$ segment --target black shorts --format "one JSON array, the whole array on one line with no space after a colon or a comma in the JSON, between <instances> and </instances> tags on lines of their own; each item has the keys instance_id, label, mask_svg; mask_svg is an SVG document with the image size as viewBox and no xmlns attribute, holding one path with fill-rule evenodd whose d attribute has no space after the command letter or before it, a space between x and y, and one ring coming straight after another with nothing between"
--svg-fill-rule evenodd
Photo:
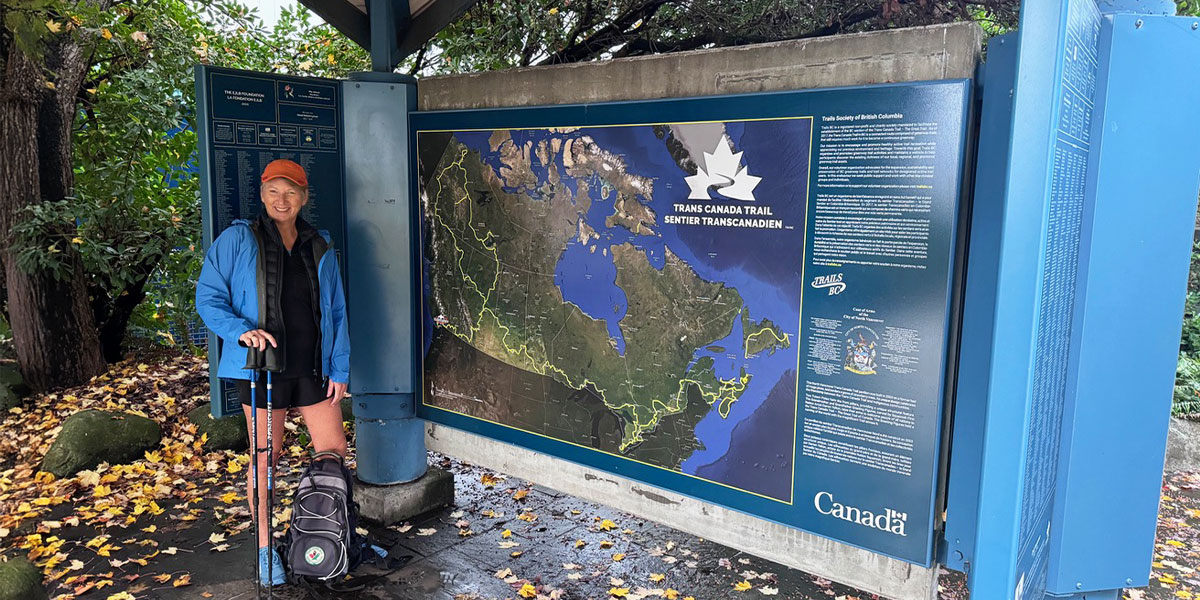
<instances>
[{"instance_id":1,"label":"black shorts","mask_svg":"<svg viewBox=\"0 0 1200 600\"><path fill-rule=\"evenodd\" d=\"M311 377L285 379L273 378L272 383L272 408L279 409L308 406L313 405L325 400L325 391L322 387L322 382ZM241 403L245 406L250 406L250 380L235 380ZM266 378L264 374L259 379L256 386L257 408L266 409Z\"/></svg>"}]
</instances>

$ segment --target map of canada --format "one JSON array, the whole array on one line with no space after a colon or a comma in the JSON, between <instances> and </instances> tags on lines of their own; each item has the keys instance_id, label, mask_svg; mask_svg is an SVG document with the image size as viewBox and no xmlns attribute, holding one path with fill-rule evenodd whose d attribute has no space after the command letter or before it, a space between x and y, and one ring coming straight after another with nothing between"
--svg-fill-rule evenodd
<instances>
[{"instance_id":1,"label":"map of canada","mask_svg":"<svg viewBox=\"0 0 1200 600\"><path fill-rule=\"evenodd\" d=\"M782 502L792 502L805 226L812 122L810 118L757 121L567 128L419 132L417 145L423 207L425 278L432 338L425 365L426 405L654 466Z\"/></svg>"}]
</instances>

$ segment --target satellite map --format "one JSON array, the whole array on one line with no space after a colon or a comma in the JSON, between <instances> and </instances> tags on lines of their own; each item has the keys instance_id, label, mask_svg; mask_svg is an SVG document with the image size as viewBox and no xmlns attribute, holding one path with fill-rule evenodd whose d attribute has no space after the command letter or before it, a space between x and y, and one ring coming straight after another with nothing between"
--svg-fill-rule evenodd
<instances>
[{"instance_id":1,"label":"satellite map","mask_svg":"<svg viewBox=\"0 0 1200 600\"><path fill-rule=\"evenodd\" d=\"M425 236L425 281L432 338L425 364L425 404L788 503L793 500L799 339L812 120L794 119L568 128L419 132L417 143Z\"/></svg>"}]
</instances>

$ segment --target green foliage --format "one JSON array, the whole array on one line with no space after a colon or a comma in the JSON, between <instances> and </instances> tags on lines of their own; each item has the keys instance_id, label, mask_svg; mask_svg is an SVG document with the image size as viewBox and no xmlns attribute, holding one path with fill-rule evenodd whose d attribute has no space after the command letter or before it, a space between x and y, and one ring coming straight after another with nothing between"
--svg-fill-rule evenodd
<instances>
[{"instance_id":1,"label":"green foliage","mask_svg":"<svg viewBox=\"0 0 1200 600\"><path fill-rule=\"evenodd\" d=\"M1190 267L1180 348L1172 413L1173 415L1200 414L1200 244L1195 244L1193 250Z\"/></svg>"},{"instance_id":2,"label":"green foliage","mask_svg":"<svg viewBox=\"0 0 1200 600\"><path fill-rule=\"evenodd\" d=\"M1200 0L1175 0L1177 8L1177 15L1182 16L1200 16Z\"/></svg>"},{"instance_id":3,"label":"green foliage","mask_svg":"<svg viewBox=\"0 0 1200 600\"><path fill-rule=\"evenodd\" d=\"M562 63L767 42L880 29L923 25L969 19L979 22L991 34L1016 27L1018 0L924 0L917 2L866 0L820 0L802 3L779 0L688 0L481 0L461 18L436 35L432 43L404 65L409 72L427 75L503 69L524 66Z\"/></svg>"}]
</instances>

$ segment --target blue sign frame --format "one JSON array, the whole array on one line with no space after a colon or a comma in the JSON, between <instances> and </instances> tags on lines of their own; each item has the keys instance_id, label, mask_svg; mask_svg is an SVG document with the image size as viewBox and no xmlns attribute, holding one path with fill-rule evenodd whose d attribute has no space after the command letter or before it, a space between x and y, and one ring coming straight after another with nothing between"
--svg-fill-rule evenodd
<instances>
[{"instance_id":1,"label":"blue sign frame","mask_svg":"<svg viewBox=\"0 0 1200 600\"><path fill-rule=\"evenodd\" d=\"M846 337L850 326L827 325L818 333L807 322L794 351L802 361L797 387L821 376L849 372L838 361L810 359L819 335L839 337L836 345L863 346L862 379L889 383L857 385L862 394L848 404L874 407L882 415L886 403L912 399L910 437L891 435L906 428L896 424L873 426L879 437L856 447L909 444L913 456L907 476L877 462L817 458L823 450L803 447L802 438L825 439L839 436L796 430L790 465L795 486L785 501L628 458L430 403L431 372L424 373L425 401L417 406L418 416L628 477L927 567L933 561L933 541L940 524L939 472L944 468L944 411L957 329L956 305L961 185L967 145L971 81L947 81L715 97L564 106L412 113L411 142L420 156L422 134L479 131L622 127L659 124L812 118L810 147L814 160L808 174L808 207L819 193L828 194L838 184L818 179L830 172L815 167L824 130L847 124L868 128L884 123L935 126L932 169L937 172L931 203L927 263L881 267L826 257L815 264L817 215L812 209L804 210L802 269L804 319L823 314L822 323L844 320L862 330L860 338ZM827 406L848 387L811 388L797 396L795 430L810 424L854 424L852 437L872 427L844 416L822 420L801 397L823 395ZM424 336L428 344L434 335L444 315L426 314ZM892 355L885 370L873 361L886 351ZM829 288L854 286L845 296L832 295ZM926 339L922 355L902 340L916 344ZM905 160L892 160L887 165L903 170ZM893 318L917 326L891 327ZM423 263L429 267L427 235ZM879 494L880 488L893 490L885 499ZM878 316L892 310L887 323ZM428 275L422 285L429 294Z\"/></svg>"}]
</instances>

